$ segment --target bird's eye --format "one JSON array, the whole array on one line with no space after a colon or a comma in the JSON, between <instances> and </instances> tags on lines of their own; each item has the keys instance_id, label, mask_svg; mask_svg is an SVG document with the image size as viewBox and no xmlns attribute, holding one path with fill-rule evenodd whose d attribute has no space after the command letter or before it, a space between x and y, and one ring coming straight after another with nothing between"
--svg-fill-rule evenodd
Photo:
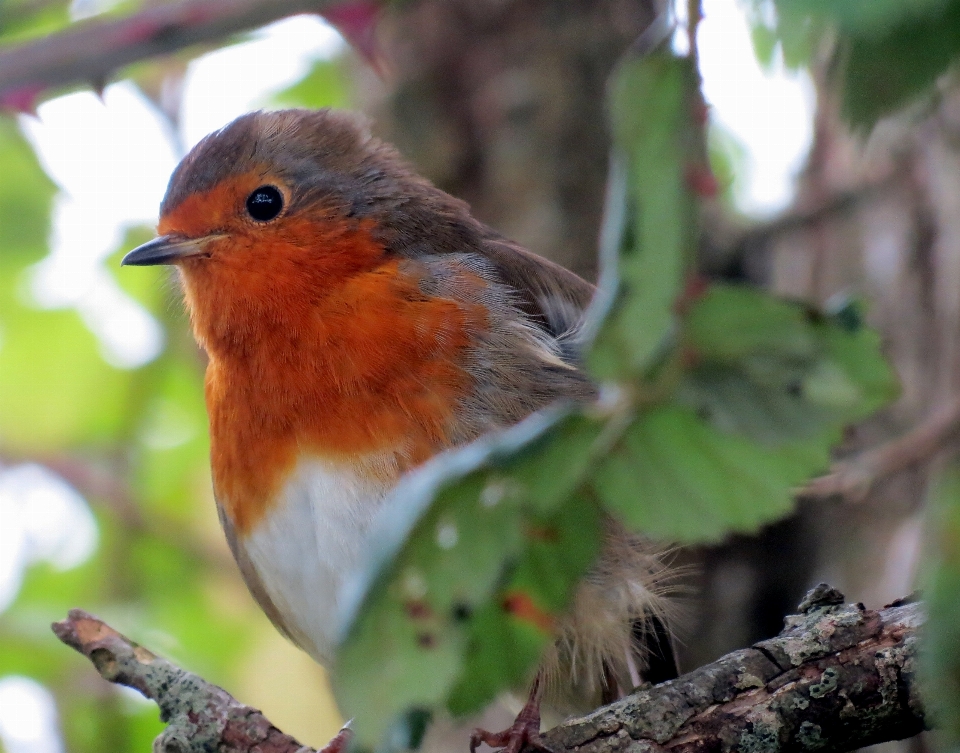
<instances>
[{"instance_id":1,"label":"bird's eye","mask_svg":"<svg viewBox=\"0 0 960 753\"><path fill-rule=\"evenodd\" d=\"M252 218L260 222L267 222L278 216L283 208L283 195L275 186L265 185L257 188L249 195L246 201L246 209Z\"/></svg>"}]
</instances>

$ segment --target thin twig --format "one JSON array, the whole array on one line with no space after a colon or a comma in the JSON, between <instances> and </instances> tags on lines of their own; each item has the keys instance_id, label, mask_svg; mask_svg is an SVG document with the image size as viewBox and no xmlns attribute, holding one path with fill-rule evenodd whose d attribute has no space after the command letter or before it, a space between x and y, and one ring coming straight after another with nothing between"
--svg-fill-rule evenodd
<instances>
[{"instance_id":1,"label":"thin twig","mask_svg":"<svg viewBox=\"0 0 960 753\"><path fill-rule=\"evenodd\" d=\"M710 269L721 268L793 233L818 227L823 223L848 216L866 204L899 185L901 174L895 169L886 174L856 187L830 195L818 204L803 209L797 208L791 209L769 220L739 228L731 225L722 229L722 233L713 232L712 236L726 236L722 241L719 237L708 237L705 249L707 256L704 261ZM727 220L722 224L727 225L731 221Z\"/></svg>"},{"instance_id":2,"label":"thin twig","mask_svg":"<svg viewBox=\"0 0 960 753\"><path fill-rule=\"evenodd\" d=\"M899 472L930 462L960 434L960 398L954 402L935 412L920 424L904 435L863 453L849 460L838 462L829 474L812 480L798 492L797 496L806 499L820 499L839 497L851 502L862 502L877 483Z\"/></svg>"}]
</instances>

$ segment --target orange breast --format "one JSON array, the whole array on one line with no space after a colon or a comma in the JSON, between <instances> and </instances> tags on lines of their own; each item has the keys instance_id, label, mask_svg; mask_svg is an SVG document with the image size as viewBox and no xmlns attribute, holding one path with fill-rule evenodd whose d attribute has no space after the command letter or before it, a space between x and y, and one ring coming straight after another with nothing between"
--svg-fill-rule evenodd
<instances>
[{"instance_id":1,"label":"orange breast","mask_svg":"<svg viewBox=\"0 0 960 753\"><path fill-rule=\"evenodd\" d=\"M394 453L396 474L448 447L457 404L472 384L462 364L473 333L486 326L483 308L423 295L415 278L403 271L397 259L388 259L366 231L330 225L323 227L322 254L251 241L215 249L211 258L192 262L184 268L186 295L196 336L210 354L206 385L212 448L212 467L216 493L241 535L250 531L270 507L280 487L301 454L310 453L335 461L355 462L376 453Z\"/></svg>"}]
</instances>

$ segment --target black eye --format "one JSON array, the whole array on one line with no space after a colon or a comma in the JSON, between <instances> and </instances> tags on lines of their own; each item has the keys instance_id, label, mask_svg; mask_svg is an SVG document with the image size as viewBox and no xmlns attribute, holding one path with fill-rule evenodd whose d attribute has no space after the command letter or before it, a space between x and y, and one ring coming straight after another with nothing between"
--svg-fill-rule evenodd
<instances>
[{"instance_id":1,"label":"black eye","mask_svg":"<svg viewBox=\"0 0 960 753\"><path fill-rule=\"evenodd\" d=\"M281 193L275 186L265 185L254 190L248 197L246 201L246 207L249 214L253 219L262 222L267 222L277 217L283 208L283 197Z\"/></svg>"}]
</instances>

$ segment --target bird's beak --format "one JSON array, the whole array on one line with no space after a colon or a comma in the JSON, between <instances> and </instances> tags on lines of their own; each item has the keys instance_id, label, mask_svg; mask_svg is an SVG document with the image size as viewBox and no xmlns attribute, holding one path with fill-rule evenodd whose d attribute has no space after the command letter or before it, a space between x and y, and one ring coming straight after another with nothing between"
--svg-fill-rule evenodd
<instances>
[{"instance_id":1,"label":"bird's beak","mask_svg":"<svg viewBox=\"0 0 960 753\"><path fill-rule=\"evenodd\" d=\"M223 236L217 235L211 235L198 238L188 238L176 235L164 235L139 246L126 254L121 261L121 266L146 266L168 264L173 264L184 258L204 253L207 243Z\"/></svg>"}]
</instances>

